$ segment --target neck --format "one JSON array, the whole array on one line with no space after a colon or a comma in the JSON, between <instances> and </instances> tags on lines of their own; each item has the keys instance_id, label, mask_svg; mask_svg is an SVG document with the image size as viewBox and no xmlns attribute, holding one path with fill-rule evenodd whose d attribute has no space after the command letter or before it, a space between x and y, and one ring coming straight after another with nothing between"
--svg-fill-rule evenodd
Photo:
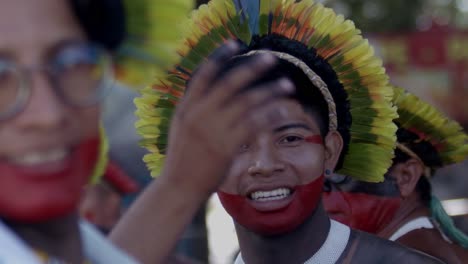
<instances>
[{"instance_id":1,"label":"neck","mask_svg":"<svg viewBox=\"0 0 468 264\"><path fill-rule=\"evenodd\" d=\"M401 206L396 212L395 216L389 224L377 233L378 236L388 239L393 234L406 223L416 218L423 216L430 217L430 211L420 199L418 193L413 193L408 197L403 200Z\"/></svg>"},{"instance_id":2,"label":"neck","mask_svg":"<svg viewBox=\"0 0 468 264\"><path fill-rule=\"evenodd\" d=\"M81 240L78 222L78 217L75 213L63 217L54 219L49 221L38 223L20 223L8 220L4 220L7 225L33 249L43 252L49 256L54 257L67 262L68 263L82 263L83 259L81 247Z\"/></svg>"},{"instance_id":3,"label":"neck","mask_svg":"<svg viewBox=\"0 0 468 264\"><path fill-rule=\"evenodd\" d=\"M296 229L287 233L274 236L265 236L251 232L242 226L236 224L236 229L243 260L247 263L303 263L318 251L327 238L330 227L330 221L323 208L321 201L312 215Z\"/></svg>"}]
</instances>

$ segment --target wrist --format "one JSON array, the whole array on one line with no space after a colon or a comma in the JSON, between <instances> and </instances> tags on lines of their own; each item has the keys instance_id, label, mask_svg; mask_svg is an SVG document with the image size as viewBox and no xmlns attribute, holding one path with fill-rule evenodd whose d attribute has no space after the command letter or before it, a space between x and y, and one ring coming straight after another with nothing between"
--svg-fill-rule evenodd
<instances>
[{"instance_id":1,"label":"wrist","mask_svg":"<svg viewBox=\"0 0 468 264\"><path fill-rule=\"evenodd\" d=\"M170 192L174 194L178 195L183 198L184 202L188 200L194 202L199 202L200 204L209 198L214 191L214 190L207 187L203 186L203 184L198 184L188 180L183 179L183 177L175 177L173 172L167 170L163 170L162 174L158 177L157 182L161 189L165 190L165 192ZM188 174L187 177L191 177Z\"/></svg>"}]
</instances>

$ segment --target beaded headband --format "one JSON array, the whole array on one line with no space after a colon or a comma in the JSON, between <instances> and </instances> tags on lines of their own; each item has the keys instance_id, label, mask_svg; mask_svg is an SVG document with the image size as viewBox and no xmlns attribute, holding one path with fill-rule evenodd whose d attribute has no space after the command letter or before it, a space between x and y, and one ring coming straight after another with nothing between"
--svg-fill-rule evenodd
<instances>
[{"instance_id":1,"label":"beaded headband","mask_svg":"<svg viewBox=\"0 0 468 264\"><path fill-rule=\"evenodd\" d=\"M403 152L412 158L416 159L417 160L421 163L424 168L424 172L423 173L425 177L429 178L431 175L431 169L427 166L425 164L419 156L409 148L405 145L401 143L397 143L396 145L397 149L401 150Z\"/></svg>"},{"instance_id":2,"label":"beaded headband","mask_svg":"<svg viewBox=\"0 0 468 264\"><path fill-rule=\"evenodd\" d=\"M318 88L327 103L328 107L329 117L329 131L336 131L338 126L337 121L336 106L333 98L328 88L328 87L318 74L317 74L304 62L298 58L287 53L268 50L254 50L244 54L235 57L247 57L256 55L261 54L271 54L275 56L280 59L284 60L291 63L303 71L304 73L316 88Z\"/></svg>"},{"instance_id":3,"label":"beaded headband","mask_svg":"<svg viewBox=\"0 0 468 264\"><path fill-rule=\"evenodd\" d=\"M327 63L336 76L337 85L336 89L330 89L316 73L318 69L314 68L315 73L302 61L296 57L302 57L292 52L274 54L270 51L263 51L261 46L247 56L257 53L268 52L293 64L300 68L320 91L327 103L329 114L329 127L331 131L341 129L340 133L349 133L349 143L346 150L341 153L338 173L348 175L360 180L371 182L383 181L383 176L391 165L394 155L397 127L392 121L397 117L396 110L392 102L393 90L389 85L381 60L375 56L372 48L353 23L320 4L310 0L297 1L293 0L212 0L207 4L199 7L184 24L184 30L181 44L178 48L179 61L167 69L164 74L156 76L153 85L141 90L143 97L136 99L138 121L136 127L142 138L141 145L145 146L150 152L144 159L153 176L158 176L164 162L168 141L168 128L177 103L183 98L187 83L200 65L209 58L210 54L228 40L235 39L247 47L264 38L284 38L305 46L319 58ZM275 50L277 44L272 43L266 48ZM350 124L346 123L348 113L351 120ZM338 115L343 111L343 121Z\"/></svg>"}]
</instances>

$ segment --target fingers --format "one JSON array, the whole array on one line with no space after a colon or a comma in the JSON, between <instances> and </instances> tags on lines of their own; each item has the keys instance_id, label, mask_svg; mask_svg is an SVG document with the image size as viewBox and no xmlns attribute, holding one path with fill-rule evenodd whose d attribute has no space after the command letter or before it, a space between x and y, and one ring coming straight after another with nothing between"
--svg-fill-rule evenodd
<instances>
[{"instance_id":1,"label":"fingers","mask_svg":"<svg viewBox=\"0 0 468 264\"><path fill-rule=\"evenodd\" d=\"M239 48L237 43L233 41L230 41L224 45L216 50L209 58L207 62L203 63L193 75L190 81L190 84L185 97L185 101L196 100L203 96L204 92L208 87L212 85L213 80L218 73L221 66L224 62L230 58L235 55Z\"/></svg>"},{"instance_id":2,"label":"fingers","mask_svg":"<svg viewBox=\"0 0 468 264\"><path fill-rule=\"evenodd\" d=\"M269 109L267 107L279 99L284 97L294 91L294 87L291 81L283 77L282 79L264 84L254 88L253 89L238 96L227 105L225 107L225 119L231 122L230 126L234 126L247 120L255 119L256 123L269 122L270 118L257 118L262 116L262 112L256 112L260 109ZM264 119L262 120L257 120L258 119Z\"/></svg>"},{"instance_id":3,"label":"fingers","mask_svg":"<svg viewBox=\"0 0 468 264\"><path fill-rule=\"evenodd\" d=\"M280 108L278 108L278 99L267 99L264 104L257 105L249 110L247 110L248 114L238 114L237 116L238 120L233 122L229 130L229 140L225 144L224 148L229 151L231 156L239 150L239 146L246 142L250 142L254 138L255 138L262 133L269 133L271 128L271 124L277 120L285 117L285 112Z\"/></svg>"},{"instance_id":4,"label":"fingers","mask_svg":"<svg viewBox=\"0 0 468 264\"><path fill-rule=\"evenodd\" d=\"M221 106L227 103L231 99L236 96L251 83L274 65L276 60L273 55L267 54L263 54L253 58L248 62L234 68L224 75L224 77L216 81L210 93L210 98L206 100L208 104L213 103Z\"/></svg>"},{"instance_id":5,"label":"fingers","mask_svg":"<svg viewBox=\"0 0 468 264\"><path fill-rule=\"evenodd\" d=\"M191 135L197 137L199 142L205 142L205 147L210 149L210 153L216 153L223 157L222 152L230 156L236 150L239 144L247 139L246 136L250 135L271 121L270 115L274 109L273 103L294 91L292 82L284 78L261 85L239 95L227 105L221 108L214 108L207 104L198 104L193 106L191 110L187 112L185 122L186 130L191 131ZM273 112L273 116L278 115Z\"/></svg>"}]
</instances>

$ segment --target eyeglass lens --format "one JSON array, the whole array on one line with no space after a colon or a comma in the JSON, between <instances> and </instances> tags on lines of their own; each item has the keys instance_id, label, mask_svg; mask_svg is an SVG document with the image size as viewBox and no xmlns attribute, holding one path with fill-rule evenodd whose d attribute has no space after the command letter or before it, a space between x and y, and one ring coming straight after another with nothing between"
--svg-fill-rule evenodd
<instances>
[{"instance_id":1,"label":"eyeglass lens","mask_svg":"<svg viewBox=\"0 0 468 264\"><path fill-rule=\"evenodd\" d=\"M63 100L66 103L73 106L85 106L97 103L104 95L106 91L110 88L112 76L111 71L111 62L110 58L104 50L96 46L85 44L68 45L58 51L47 66L43 67L46 71L54 89ZM21 68L12 62L0 59L0 119L7 118L22 109L26 103L29 92L32 88L30 84L30 71Z\"/></svg>"}]
</instances>

